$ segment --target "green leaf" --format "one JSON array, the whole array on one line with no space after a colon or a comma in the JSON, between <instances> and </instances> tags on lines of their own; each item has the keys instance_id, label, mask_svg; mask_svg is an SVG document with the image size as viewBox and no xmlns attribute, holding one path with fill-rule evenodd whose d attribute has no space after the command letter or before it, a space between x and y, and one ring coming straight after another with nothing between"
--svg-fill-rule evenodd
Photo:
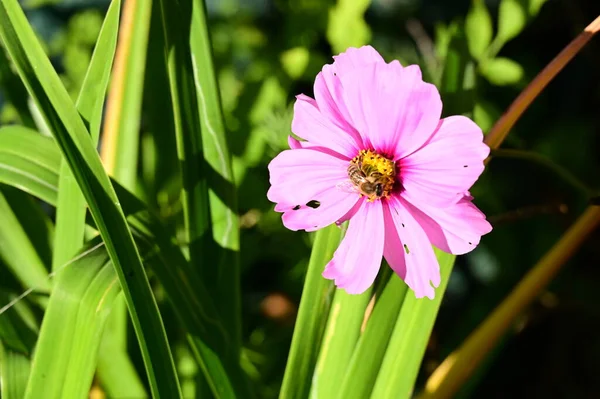
<instances>
[{"instance_id":1,"label":"green leaf","mask_svg":"<svg viewBox=\"0 0 600 399\"><path fill-rule=\"evenodd\" d=\"M480 65L480 73L492 84L500 86L509 85L518 83L524 77L524 71L522 66L513 60L506 58L500 57L494 59L488 60Z\"/></svg>"},{"instance_id":2,"label":"green leaf","mask_svg":"<svg viewBox=\"0 0 600 399\"><path fill-rule=\"evenodd\" d=\"M529 0L528 7L529 16L532 17L536 16L539 12L541 8L546 2L548 0Z\"/></svg>"},{"instance_id":3,"label":"green leaf","mask_svg":"<svg viewBox=\"0 0 600 399\"><path fill-rule=\"evenodd\" d=\"M103 106L116 45L121 1L113 0L107 12L104 23L99 35L97 43L77 100L76 106L82 118L87 121L94 145L98 142ZM77 183L70 171L67 163L63 160L60 171L58 200L56 215L56 238L53 255L53 269L57 268L73 256L80 248L84 241L84 234L86 203Z\"/></svg>"},{"instance_id":4,"label":"green leaf","mask_svg":"<svg viewBox=\"0 0 600 399\"><path fill-rule=\"evenodd\" d=\"M333 398L337 396L347 371L346 365L350 362L356 344L361 334L361 328L365 315L365 311L371 297L371 289L360 295L351 295L337 288L331 307L318 359L312 381L310 397Z\"/></svg>"},{"instance_id":5,"label":"green leaf","mask_svg":"<svg viewBox=\"0 0 600 399\"><path fill-rule=\"evenodd\" d=\"M527 19L527 13L519 0L502 0L499 7L497 39L503 44L514 38L524 29Z\"/></svg>"},{"instance_id":6,"label":"green leaf","mask_svg":"<svg viewBox=\"0 0 600 399\"><path fill-rule=\"evenodd\" d=\"M211 257L209 262L204 261L201 267L201 273L203 280L215 282L209 286L218 309L230 331L238 357L241 338L241 315L239 253L239 222L237 206L237 195L233 176L232 161L226 138L226 133L219 90L213 60L212 49L205 9L205 2L201 0L192 0L191 25L188 39L191 53L195 92L198 107L197 111L200 116L203 161L202 170L206 178L209 190L210 220L213 248L209 248Z\"/></svg>"},{"instance_id":7,"label":"green leaf","mask_svg":"<svg viewBox=\"0 0 600 399\"><path fill-rule=\"evenodd\" d=\"M0 340L0 381L3 381L0 385L0 396L5 399L22 399L26 386L29 375L30 365L30 361L28 357L23 354L5 346Z\"/></svg>"},{"instance_id":8,"label":"green leaf","mask_svg":"<svg viewBox=\"0 0 600 399\"><path fill-rule=\"evenodd\" d=\"M149 211L144 203L117 183L112 181L125 212L129 216L129 221L136 236L149 251L159 247L157 259L153 263L154 272L163 286L178 319L190 335L189 341L192 352L207 375L214 393L219 397L230 397L237 392L241 392L240 397L250 397L246 385L236 352L231 350L233 340L214 304L213 300L205 284L198 276L184 257L180 249L174 244L167 228ZM113 358L100 355L98 374L103 382L110 378L110 384L102 383L113 397L142 397L134 372L120 353L116 353ZM50 154L57 151L55 142L33 132L27 131L31 142L43 151ZM15 146L13 150L18 159L27 162L33 162L24 158L29 148ZM12 185L19 184L18 174L14 180L0 173L0 182ZM24 185L22 189L39 197L38 186L34 184L30 187ZM44 199L51 205L56 205L56 195ZM111 378L116 369L122 370L118 379ZM52 172L57 173L59 160L55 159ZM114 343L109 340L103 348L114 348ZM43 181L44 185L52 186L49 181Z\"/></svg>"},{"instance_id":9,"label":"green leaf","mask_svg":"<svg viewBox=\"0 0 600 399\"><path fill-rule=\"evenodd\" d=\"M308 397L313 375L314 368L318 357L330 307L331 296L334 290L332 281L323 278L322 273L325 266L331 259L342 238L343 230L335 225L332 225L316 232L315 238L306 276L297 318L280 394L280 398L304 398Z\"/></svg>"},{"instance_id":10,"label":"green leaf","mask_svg":"<svg viewBox=\"0 0 600 399\"><path fill-rule=\"evenodd\" d=\"M338 392L337 398L365 398L370 396L381 365L400 310L408 288L398 275L393 273L376 302L372 313L360 338L350 361L341 387Z\"/></svg>"},{"instance_id":11,"label":"green leaf","mask_svg":"<svg viewBox=\"0 0 600 399\"><path fill-rule=\"evenodd\" d=\"M47 277L47 271L43 262L30 239L20 223L2 191L0 191L0 254L4 263L6 264L16 278L26 287L35 287L47 292L50 288L50 284ZM0 157L0 165L2 161Z\"/></svg>"},{"instance_id":12,"label":"green leaf","mask_svg":"<svg viewBox=\"0 0 600 399\"><path fill-rule=\"evenodd\" d=\"M18 76L14 73L10 67L10 63L5 53L5 49L0 49L0 86L4 89L2 93L6 95L8 101L14 106L21 120L24 125L31 128L36 127L28 105L28 94L23 84L20 80Z\"/></svg>"},{"instance_id":13,"label":"green leaf","mask_svg":"<svg viewBox=\"0 0 600 399\"><path fill-rule=\"evenodd\" d=\"M52 67L24 14L16 0L0 0L0 37L26 87L52 131L88 203L89 208L107 248L122 286L137 336L152 392L156 396L177 398L181 396L174 365L159 312L146 275L116 195L82 120Z\"/></svg>"},{"instance_id":14,"label":"green leaf","mask_svg":"<svg viewBox=\"0 0 600 399\"><path fill-rule=\"evenodd\" d=\"M335 53L339 53L343 52L349 47L359 47L368 43L371 38L371 31L368 25L364 19L364 15L372 0L339 0L336 5L330 10L326 36Z\"/></svg>"},{"instance_id":15,"label":"green leaf","mask_svg":"<svg viewBox=\"0 0 600 399\"><path fill-rule=\"evenodd\" d=\"M455 256L435 249L437 259L440 265L441 277L441 285L435 290L435 299L431 300L425 298L417 299L412 291L408 290L397 320L378 376L371 397L376 398L407 398L411 396L424 353L447 285L454 262Z\"/></svg>"},{"instance_id":16,"label":"green leaf","mask_svg":"<svg viewBox=\"0 0 600 399\"><path fill-rule=\"evenodd\" d=\"M484 0L473 0L472 6L467 15L465 21L465 30L468 46L470 53L475 59L480 60L491 43L493 32L492 19Z\"/></svg>"},{"instance_id":17,"label":"green leaf","mask_svg":"<svg viewBox=\"0 0 600 399\"><path fill-rule=\"evenodd\" d=\"M102 330L115 298L120 291L118 280L103 243L97 240L94 246L90 246L63 269L59 271L55 286L46 310L40 332L25 398L80 398L87 397L96 366L96 361Z\"/></svg>"},{"instance_id":18,"label":"green leaf","mask_svg":"<svg viewBox=\"0 0 600 399\"><path fill-rule=\"evenodd\" d=\"M103 140L102 159L113 177L129 190L133 191L136 183L139 147L139 131L143 93L144 77L152 4L152 0L141 0L125 4L123 23L120 28L123 32L120 37L119 46L119 54L115 61L115 72L110 89L109 100L110 107L107 111Z\"/></svg>"}]
</instances>

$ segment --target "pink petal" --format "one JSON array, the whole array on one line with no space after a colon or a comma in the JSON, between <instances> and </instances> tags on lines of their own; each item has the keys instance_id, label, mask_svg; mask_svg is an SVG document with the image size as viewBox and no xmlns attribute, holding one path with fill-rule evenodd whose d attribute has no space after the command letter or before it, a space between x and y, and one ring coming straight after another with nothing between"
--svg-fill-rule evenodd
<instances>
[{"instance_id":1,"label":"pink petal","mask_svg":"<svg viewBox=\"0 0 600 399\"><path fill-rule=\"evenodd\" d=\"M365 202L350 221L348 229L342 242L336 251L333 258L326 267L323 276L329 279L334 279L337 287L343 289L350 294L360 294L371 286L377 275L381 262L383 252L384 238L383 212L381 201Z\"/></svg>"},{"instance_id":2,"label":"pink petal","mask_svg":"<svg viewBox=\"0 0 600 399\"><path fill-rule=\"evenodd\" d=\"M427 143L421 148L400 161L401 182L404 189L402 196L417 206L424 204L446 207L456 203L463 197L463 193L470 189L484 169L483 161L489 155L489 147L482 142L483 136L480 128L468 118L461 116L452 116L442 120L438 129Z\"/></svg>"},{"instance_id":3,"label":"pink petal","mask_svg":"<svg viewBox=\"0 0 600 399\"><path fill-rule=\"evenodd\" d=\"M313 199L315 194L336 186L337 182L347 179L347 162L324 152L312 148L305 149L286 150L277 155L269 164L270 180L271 186L267 194L269 200L276 203L292 203L301 205Z\"/></svg>"},{"instance_id":4,"label":"pink petal","mask_svg":"<svg viewBox=\"0 0 600 399\"><path fill-rule=\"evenodd\" d=\"M382 63L374 63L357 68L339 77L344 88L344 100L352 120L352 124L361 135L365 143L374 150L392 157L396 160L417 150L430 138L439 122L442 106L438 91L433 85L423 82L419 67L415 65L403 68L397 60L388 64Z\"/></svg>"},{"instance_id":5,"label":"pink petal","mask_svg":"<svg viewBox=\"0 0 600 399\"><path fill-rule=\"evenodd\" d=\"M427 236L417 221L401 200L393 198L386 202L384 209L385 231L385 239L384 256L392 268L406 283L414 292L417 298L427 297L433 299L436 294L431 284L436 287L440 284L440 274L439 265Z\"/></svg>"},{"instance_id":6,"label":"pink petal","mask_svg":"<svg viewBox=\"0 0 600 399\"><path fill-rule=\"evenodd\" d=\"M347 180L347 162L326 152L313 148L301 148L282 152L269 163L271 186L267 194L268 200L277 203L275 210L283 213L283 224L290 229L295 230L304 229L310 231L323 227L335 222L349 211L360 198L357 194L344 192L335 187L341 181Z\"/></svg>"},{"instance_id":7,"label":"pink petal","mask_svg":"<svg viewBox=\"0 0 600 399\"><path fill-rule=\"evenodd\" d=\"M322 228L337 222L345 216L348 212L354 208L356 203L360 201L360 197L353 193L346 193L339 190L334 187L314 195L311 201L299 206L281 206L280 209L284 211L282 218L283 223L286 228L294 231L299 230L314 231Z\"/></svg>"},{"instance_id":8,"label":"pink petal","mask_svg":"<svg viewBox=\"0 0 600 399\"><path fill-rule=\"evenodd\" d=\"M345 156L349 159L354 157L362 147L362 143L358 142L352 133L350 133L331 121L330 118L319 109L316 101L311 98L304 95L298 95L294 107L294 116L292 122L292 132L298 136L310 142L315 145L325 147Z\"/></svg>"},{"instance_id":9,"label":"pink petal","mask_svg":"<svg viewBox=\"0 0 600 399\"><path fill-rule=\"evenodd\" d=\"M486 219L484 214L471 202L472 197L465 197L456 204L450 207L442 209L421 204L418 208L409 203L404 203L424 230L432 244L443 251L457 255L468 253L476 247L480 241L482 235L489 233L493 228Z\"/></svg>"},{"instance_id":10,"label":"pink petal","mask_svg":"<svg viewBox=\"0 0 600 399\"><path fill-rule=\"evenodd\" d=\"M325 65L322 70L317 76L315 81L314 88L315 98L319 108L331 121L350 134L360 143L363 143L359 134L350 123L352 120L343 99L343 88L339 76L347 73L359 67L374 63L386 63L376 50L369 46L364 46L360 48L349 48L346 52L334 57L335 62L331 65Z\"/></svg>"},{"instance_id":11,"label":"pink petal","mask_svg":"<svg viewBox=\"0 0 600 399\"><path fill-rule=\"evenodd\" d=\"M385 63L384 59L381 56L372 46L367 45L359 48L350 47L344 52L338 55L333 56L334 60L333 66L335 67L335 72L340 75L343 75L350 71L362 66L377 63Z\"/></svg>"}]
</instances>

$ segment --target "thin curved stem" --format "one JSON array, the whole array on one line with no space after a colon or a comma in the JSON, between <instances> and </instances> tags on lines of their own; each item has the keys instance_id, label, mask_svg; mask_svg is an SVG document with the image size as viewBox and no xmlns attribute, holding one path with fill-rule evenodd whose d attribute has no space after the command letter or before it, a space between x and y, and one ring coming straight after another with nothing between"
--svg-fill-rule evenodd
<instances>
[{"instance_id":1,"label":"thin curved stem","mask_svg":"<svg viewBox=\"0 0 600 399\"><path fill-rule=\"evenodd\" d=\"M587 26L581 34L580 34L552 60L520 94L514 101L504 114L497 122L486 137L485 142L493 149L498 148L516 122L533 101L548 84L600 29L600 15L594 21Z\"/></svg>"}]
</instances>

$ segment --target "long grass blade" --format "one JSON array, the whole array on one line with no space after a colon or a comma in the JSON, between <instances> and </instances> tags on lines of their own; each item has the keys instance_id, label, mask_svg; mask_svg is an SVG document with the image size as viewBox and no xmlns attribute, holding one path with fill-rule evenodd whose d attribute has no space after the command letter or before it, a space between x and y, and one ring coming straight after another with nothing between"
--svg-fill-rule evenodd
<instances>
[{"instance_id":1,"label":"long grass blade","mask_svg":"<svg viewBox=\"0 0 600 399\"><path fill-rule=\"evenodd\" d=\"M214 304L212 297L204 283L196 274L179 249L172 241L167 228L149 211L143 202L117 183L113 181L119 200L136 236L149 251L158 246L158 260L153 263L154 271L161 282L180 322L190 335L189 340L192 352L203 369L216 396L226 398L235 395L246 398L251 396L235 351L231 350L233 340ZM111 379L111 387L104 386L113 397L142 397L145 395L131 394L131 390L141 392L135 389L136 381L124 387L117 383L128 375L126 367L119 376L120 380ZM25 133L33 144L50 154L58 151L55 143L32 131ZM110 375L119 364L119 356L112 362L99 357L99 375L101 379ZM23 160L29 149L20 147L9 141L9 146L19 160ZM17 176L0 174L0 182L11 185L22 184ZM40 196L39 185L31 183L31 186L21 185L23 190L35 196ZM55 159L53 167L50 161L47 166L55 177L59 167L59 159ZM43 199L55 206L57 198L55 194ZM50 180L42 183L53 188L52 192L56 193L56 178L53 186ZM114 366L105 371L103 363Z\"/></svg>"},{"instance_id":2,"label":"long grass blade","mask_svg":"<svg viewBox=\"0 0 600 399\"><path fill-rule=\"evenodd\" d=\"M407 285L394 273L390 278L375 304L364 331L360 337L348 366L343 382L337 394L337 398L364 398L369 397L373 388L389 342L407 291Z\"/></svg>"},{"instance_id":3,"label":"long grass blade","mask_svg":"<svg viewBox=\"0 0 600 399\"><path fill-rule=\"evenodd\" d=\"M96 359L102 330L113 302L120 289L116 275L110 264L108 255L101 241L97 241L66 267L58 272L57 282L49 301L40 332L25 398L82 398L87 397L96 366Z\"/></svg>"},{"instance_id":4,"label":"long grass blade","mask_svg":"<svg viewBox=\"0 0 600 399\"><path fill-rule=\"evenodd\" d=\"M211 43L206 15L205 0L192 0L191 29L189 33L189 45L191 49L191 55L198 110L200 117L204 161L203 169L208 183L212 237L217 246L212 253L213 257L202 269L204 279L216 282L211 289L215 298L219 298L217 302L219 310L223 314L235 340L239 343L241 332L239 250L239 219L237 213L236 188L234 183L231 157L227 143L220 96L213 59Z\"/></svg>"},{"instance_id":5,"label":"long grass blade","mask_svg":"<svg viewBox=\"0 0 600 399\"><path fill-rule=\"evenodd\" d=\"M335 398L339 391L340 387L347 372L349 363L360 335L366 308L371 298L371 289L360 295L351 295L342 290L336 290L329 314L329 316L311 386L311 397L320 398Z\"/></svg>"},{"instance_id":6,"label":"long grass blade","mask_svg":"<svg viewBox=\"0 0 600 399\"><path fill-rule=\"evenodd\" d=\"M331 298L334 291L333 283L329 280L324 279L321 274L326 264L332 257L342 238L343 230L334 224L317 232L312 250L295 327L280 394L280 398L304 398L308 397L314 370L317 360L331 304Z\"/></svg>"},{"instance_id":7,"label":"long grass blade","mask_svg":"<svg viewBox=\"0 0 600 399\"><path fill-rule=\"evenodd\" d=\"M408 291L389 342L371 397L376 398L410 398L412 393L417 376L425 351L455 260L455 256L435 249L437 259L440 265L441 277L441 284L436 290L436 295L433 300L425 299L416 299L412 291Z\"/></svg>"},{"instance_id":8,"label":"long grass blade","mask_svg":"<svg viewBox=\"0 0 600 399\"><path fill-rule=\"evenodd\" d=\"M86 127L52 67L17 1L13 0L0 0L0 37L24 83L52 131L83 193L118 274L137 335L153 395L177 398L181 395L173 361L160 315L145 272L115 192L96 152Z\"/></svg>"}]
</instances>

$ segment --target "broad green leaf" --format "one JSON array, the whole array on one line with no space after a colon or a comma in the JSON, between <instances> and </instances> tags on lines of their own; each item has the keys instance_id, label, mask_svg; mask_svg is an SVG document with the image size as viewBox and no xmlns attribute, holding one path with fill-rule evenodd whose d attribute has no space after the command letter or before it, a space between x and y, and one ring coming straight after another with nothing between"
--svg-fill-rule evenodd
<instances>
[{"instance_id":1,"label":"broad green leaf","mask_svg":"<svg viewBox=\"0 0 600 399\"><path fill-rule=\"evenodd\" d=\"M47 292L50 288L50 284L47 277L47 270L35 247L26 233L2 191L0 189L0 256L16 278L26 287L37 287L42 290ZM0 166L3 160L0 156Z\"/></svg>"},{"instance_id":2,"label":"broad green leaf","mask_svg":"<svg viewBox=\"0 0 600 399\"><path fill-rule=\"evenodd\" d=\"M473 0L471 8L468 13L465 20L465 32L470 53L476 60L480 60L491 43L493 32L492 18L485 4L485 0Z\"/></svg>"},{"instance_id":3,"label":"broad green leaf","mask_svg":"<svg viewBox=\"0 0 600 399\"><path fill-rule=\"evenodd\" d=\"M330 10L326 36L335 53L339 53L343 52L349 47L359 47L368 43L371 38L371 31L368 25L364 19L364 15L372 0L339 0L336 5Z\"/></svg>"},{"instance_id":4,"label":"broad green leaf","mask_svg":"<svg viewBox=\"0 0 600 399\"><path fill-rule=\"evenodd\" d=\"M213 248L209 248L210 256L200 266L202 279L214 282L209 287L218 309L231 334L237 357L241 340L241 319L239 253L239 219L237 213L237 195L233 176L232 161L227 142L220 95L213 63L212 47L209 33L205 1L201 0L191 0L192 9L182 8L191 13L191 25L188 37L196 98L200 120L203 152L202 172L206 178L209 190L210 220Z\"/></svg>"},{"instance_id":5,"label":"broad green leaf","mask_svg":"<svg viewBox=\"0 0 600 399\"><path fill-rule=\"evenodd\" d=\"M437 259L440 264L441 278L441 284L435 291L435 298L431 300L426 298L417 299L412 291L408 290L397 320L370 398L384 399L389 398L407 398L411 396L417 376L434 323L454 264L455 256L435 249Z\"/></svg>"},{"instance_id":6,"label":"broad green leaf","mask_svg":"<svg viewBox=\"0 0 600 399\"><path fill-rule=\"evenodd\" d=\"M523 78L524 72L523 67L515 61L507 58L500 57L485 61L485 62L480 65L480 73L492 84L500 86L509 85L517 83Z\"/></svg>"},{"instance_id":7,"label":"broad green leaf","mask_svg":"<svg viewBox=\"0 0 600 399\"><path fill-rule=\"evenodd\" d=\"M280 398L304 398L308 397L314 370L318 357L330 307L334 287L332 282L322 277L323 269L332 257L342 238L343 230L335 225L332 225L316 232L315 238L308 267L297 318L280 394Z\"/></svg>"},{"instance_id":8,"label":"broad green leaf","mask_svg":"<svg viewBox=\"0 0 600 399\"><path fill-rule=\"evenodd\" d=\"M347 367L353 354L355 347L361 333L361 328L365 315L365 311L371 297L371 289L359 295L351 295L342 290L337 289L334 296L320 350L312 381L310 397L319 398L334 398L339 394L341 385L348 370Z\"/></svg>"},{"instance_id":9,"label":"broad green leaf","mask_svg":"<svg viewBox=\"0 0 600 399\"><path fill-rule=\"evenodd\" d=\"M381 294L377 299L371 315L361 336L346 370L345 377L338 391L337 398L368 398L371 393L388 346L389 341L408 288L398 275L392 274Z\"/></svg>"},{"instance_id":10,"label":"broad green leaf","mask_svg":"<svg viewBox=\"0 0 600 399\"><path fill-rule=\"evenodd\" d=\"M100 160L85 125L52 67L17 1L13 0L0 0L0 37L29 93L35 101L56 139L88 203L89 208L107 248L119 278L128 306L137 336L152 392L155 396L180 397L180 389L162 321L144 269L115 192Z\"/></svg>"},{"instance_id":11,"label":"broad green leaf","mask_svg":"<svg viewBox=\"0 0 600 399\"><path fill-rule=\"evenodd\" d=\"M527 20L527 12L519 0L501 0L499 8L498 21L498 27L497 38L501 43L505 43L517 36L524 28Z\"/></svg>"},{"instance_id":12,"label":"broad green leaf","mask_svg":"<svg viewBox=\"0 0 600 399\"><path fill-rule=\"evenodd\" d=\"M87 397L96 366L96 361L102 330L111 307L120 289L114 269L110 264L109 257L102 242L97 240L94 245L90 246L60 271L44 316L32 364L31 373L26 392L25 398L82 398Z\"/></svg>"}]
</instances>

